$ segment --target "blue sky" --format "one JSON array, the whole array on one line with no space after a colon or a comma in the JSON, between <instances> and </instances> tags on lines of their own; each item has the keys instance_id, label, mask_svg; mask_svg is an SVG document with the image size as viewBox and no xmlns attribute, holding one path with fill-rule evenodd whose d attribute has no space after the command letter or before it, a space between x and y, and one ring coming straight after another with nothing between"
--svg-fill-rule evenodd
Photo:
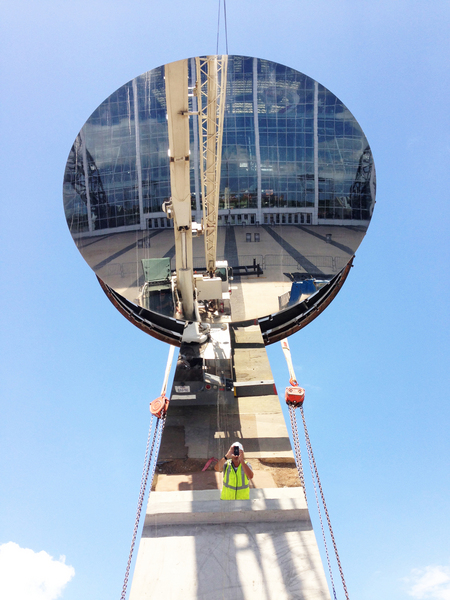
<instances>
[{"instance_id":1,"label":"blue sky","mask_svg":"<svg viewBox=\"0 0 450 600\"><path fill-rule=\"evenodd\" d=\"M449 108L450 5L447 1L383 0L299 1L227 0L229 53L266 58L292 67L321 82L346 104L360 123L372 147L377 169L377 204L372 222L345 286L329 308L309 326L289 339L298 379L306 389L305 411L351 598L362 600L450 599L449 356L449 202L450 125ZM1 328L2 332L0 450L0 577L4 584L18 564L30 577L37 560L49 586L45 596L37 596L22 572L7 600L53 600L61 589L64 600L119 598L129 548L149 420L148 403L159 395L168 348L130 325L110 304L73 244L65 223L62 204L62 174L73 139L94 109L117 88L141 73L167 62L216 51L218 1L123 2L99 0L63 2L16 0L1 9L1 95L2 261ZM288 384L288 374L279 344L268 350L279 391ZM223 33L218 51L225 52Z\"/></svg>"}]
</instances>

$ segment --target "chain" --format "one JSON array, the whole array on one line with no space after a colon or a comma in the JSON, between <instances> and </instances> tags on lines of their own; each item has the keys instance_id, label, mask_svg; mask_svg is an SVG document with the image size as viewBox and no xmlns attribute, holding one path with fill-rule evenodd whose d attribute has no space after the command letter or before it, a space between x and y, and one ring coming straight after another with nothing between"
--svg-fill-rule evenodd
<instances>
[{"instance_id":1,"label":"chain","mask_svg":"<svg viewBox=\"0 0 450 600\"><path fill-rule=\"evenodd\" d=\"M136 514L135 522L132 539L130 551L125 574L123 587L121 596L121 600L125 600L131 564L140 518L145 491L151 459L151 453L149 454L150 441L154 418L153 414L150 421L150 423L145 456L142 476L141 477L141 481ZM152 447L153 449L157 427L156 425L154 432Z\"/></svg>"},{"instance_id":2,"label":"chain","mask_svg":"<svg viewBox=\"0 0 450 600\"><path fill-rule=\"evenodd\" d=\"M151 464L153 461L153 466L150 481L152 483L156 467L157 460L162 432L164 428L166 417L157 420L153 434L153 438L150 449L150 441L153 424L155 417L152 415L150 423L143 469L138 500L135 522L130 550L120 600L125 600L127 589L130 570L140 519ZM154 458L154 450L156 447L156 455Z\"/></svg>"},{"instance_id":3,"label":"chain","mask_svg":"<svg viewBox=\"0 0 450 600\"><path fill-rule=\"evenodd\" d=\"M312 447L307 428L303 408L301 405L300 409L302 417L308 454L310 458L310 464L312 463L320 492L322 502L326 516L329 529L338 566L344 591L346 599L349 600L348 593L340 560L329 515L324 496L320 480L316 463L312 449ZM328 563L330 566L328 552L327 550L327 557ZM333 583L333 591L336 599L336 596ZM319 509L320 522L322 522ZM330 577L331 575L331 566L330 568ZM313 483L314 481L314 475L313 477Z\"/></svg>"},{"instance_id":4,"label":"chain","mask_svg":"<svg viewBox=\"0 0 450 600\"><path fill-rule=\"evenodd\" d=\"M161 440L162 435L166 420L166 412L158 421L156 429L157 433L157 437L155 446L156 448L156 453L154 457L151 473L151 477L150 480L152 484L155 473ZM150 456L152 456L153 452L153 444L152 449Z\"/></svg>"},{"instance_id":5,"label":"chain","mask_svg":"<svg viewBox=\"0 0 450 600\"><path fill-rule=\"evenodd\" d=\"M331 564L329 555L327 542L325 533L325 529L323 524L322 513L318 496L316 483L316 479L314 476L313 466L312 459L313 461L311 444L307 442L307 449L310 467L312 479L318 512L321 528L324 545L327 561L329 572L330 580L333 592L334 599L337 600Z\"/></svg>"},{"instance_id":6,"label":"chain","mask_svg":"<svg viewBox=\"0 0 450 600\"><path fill-rule=\"evenodd\" d=\"M306 501L306 492L304 476L299 438L295 414L295 407L291 405L288 406L294 445L294 452L296 464L299 475L301 485L303 488Z\"/></svg>"},{"instance_id":7,"label":"chain","mask_svg":"<svg viewBox=\"0 0 450 600\"><path fill-rule=\"evenodd\" d=\"M300 445L295 412L295 406L291 405L288 405L294 444L294 452L301 483L303 487L306 501L307 503L306 490L304 482L304 476L301 455ZM337 600L336 595L331 566L327 545L326 539L320 508L314 477L313 478L313 482L316 501L317 505L324 543L331 583L335 600ZM309 461L311 466L311 460L309 452L309 448L307 445ZM311 473L313 473L312 468L311 469Z\"/></svg>"},{"instance_id":8,"label":"chain","mask_svg":"<svg viewBox=\"0 0 450 600\"><path fill-rule=\"evenodd\" d=\"M154 401L163 401L163 407L161 411L161 416L157 418L155 427L153 427L155 416L152 412L148 435L142 476L140 486L135 522L130 550L129 556L125 573L124 581L120 600L125 600L127 589L130 570L140 519L146 489L151 465L150 490L153 481L158 457L162 434L165 425L168 402L164 403L168 380L171 368L174 351L174 346L170 346L161 393L161 397ZM150 448L150 443L152 428L153 430L153 438Z\"/></svg>"},{"instance_id":9,"label":"chain","mask_svg":"<svg viewBox=\"0 0 450 600\"><path fill-rule=\"evenodd\" d=\"M301 455L299 438L295 413L295 408L299 407L301 412L305 433L305 437L314 490L327 560L334 599L337 600L331 565L321 511L319 498L317 493L316 480L319 488L322 501L328 524L345 595L347 600L349 600L348 594L340 561L334 536L320 480L316 463L314 457L304 414L302 400L301 403L293 404L288 401L288 387L286 393L286 401L288 405L293 438L296 464L302 486L303 486L306 501L306 491L304 483L304 476ZM298 384L295 375L291 354L287 338L280 341L288 367L290 378L290 385L297 388Z\"/></svg>"}]
</instances>

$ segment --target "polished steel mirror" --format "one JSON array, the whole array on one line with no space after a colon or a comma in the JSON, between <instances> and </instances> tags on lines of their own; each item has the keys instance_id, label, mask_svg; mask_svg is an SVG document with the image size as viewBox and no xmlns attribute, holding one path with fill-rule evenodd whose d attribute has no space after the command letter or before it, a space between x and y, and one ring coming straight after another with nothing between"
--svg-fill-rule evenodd
<instances>
[{"instance_id":1,"label":"polished steel mirror","mask_svg":"<svg viewBox=\"0 0 450 600\"><path fill-rule=\"evenodd\" d=\"M192 264L198 309L196 319L209 322L245 322L285 312L313 297L345 269L366 233L375 203L375 169L369 144L359 124L343 103L322 85L296 70L267 60L229 55L225 89L219 199L217 222L217 258L214 287L207 279L203 236L192 238ZM138 313L141 308L150 314L181 322L184 318L176 288L174 222L167 207L171 198L170 161L165 75L166 65L139 76L117 90L94 111L81 130L69 154L64 177L64 205L67 222L76 245L99 279ZM193 223L202 223L202 198L198 119L198 97L193 93L199 73L195 59L188 59L190 203Z\"/></svg>"}]
</instances>

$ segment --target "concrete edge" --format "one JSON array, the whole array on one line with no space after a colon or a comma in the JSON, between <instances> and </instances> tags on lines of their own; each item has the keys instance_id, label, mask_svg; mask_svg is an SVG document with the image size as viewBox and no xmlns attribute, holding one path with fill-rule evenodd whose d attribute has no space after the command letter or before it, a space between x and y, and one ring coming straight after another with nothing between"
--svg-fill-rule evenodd
<instances>
[{"instance_id":1,"label":"concrete edge","mask_svg":"<svg viewBox=\"0 0 450 600\"><path fill-rule=\"evenodd\" d=\"M309 514L302 488L267 488L250 490L251 494L250 500L220 501L218 490L185 491L171 492L152 492L150 495L144 527L189 524L212 524L254 522L274 522L301 521L310 525Z\"/></svg>"}]
</instances>

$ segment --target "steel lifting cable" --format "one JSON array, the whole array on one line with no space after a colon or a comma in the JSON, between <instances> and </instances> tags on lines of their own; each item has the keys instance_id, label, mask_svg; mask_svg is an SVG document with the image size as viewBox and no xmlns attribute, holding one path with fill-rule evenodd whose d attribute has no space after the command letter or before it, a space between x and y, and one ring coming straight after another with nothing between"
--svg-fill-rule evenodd
<instances>
[{"instance_id":1,"label":"steel lifting cable","mask_svg":"<svg viewBox=\"0 0 450 600\"><path fill-rule=\"evenodd\" d=\"M223 0L224 10L224 19L225 37L226 53L228 56L228 45L227 24L226 1L227 0ZM219 42L220 22L220 18L221 4L222 0L219 0L218 13L217 35L216 54L217 55L218 55L219 49Z\"/></svg>"},{"instance_id":2,"label":"steel lifting cable","mask_svg":"<svg viewBox=\"0 0 450 600\"><path fill-rule=\"evenodd\" d=\"M131 545L120 600L125 600L128 584L130 570L140 519L142 508L151 467L150 487L153 481L162 434L165 424L166 418L167 404L164 402L164 410L159 418L152 414L151 417L144 461L143 472L141 478L140 488ZM161 398L165 399L168 380L171 368L174 351L174 347L170 346L168 359L165 372L163 384L161 392ZM153 438L150 447L150 442L152 430L153 430ZM154 428L152 427L156 417L156 424Z\"/></svg>"},{"instance_id":3,"label":"steel lifting cable","mask_svg":"<svg viewBox=\"0 0 450 600\"><path fill-rule=\"evenodd\" d=\"M227 24L227 19L226 4L226 0L224 0L224 17L225 31L226 49L226 53L228 56L228 43Z\"/></svg>"},{"instance_id":4,"label":"steel lifting cable","mask_svg":"<svg viewBox=\"0 0 450 600\"><path fill-rule=\"evenodd\" d=\"M220 16L221 4L221 0L219 0L218 11L218 15L217 34L216 55L218 55L219 44L219 40L220 22Z\"/></svg>"},{"instance_id":5,"label":"steel lifting cable","mask_svg":"<svg viewBox=\"0 0 450 600\"><path fill-rule=\"evenodd\" d=\"M316 478L319 489L334 549L344 591L347 600L349 600L348 593L330 519L324 496L323 491L306 424L303 408L304 390L298 387L293 366L289 345L286 338L281 343L289 371L291 388L286 388L286 401L288 405L293 436L295 457L300 479L304 490L306 501L306 493L298 432L295 411L296 408L300 408L303 422L306 443L312 478L314 490L325 549L330 578L331 583L335 600L336 600L336 594L328 549L316 485Z\"/></svg>"}]
</instances>

